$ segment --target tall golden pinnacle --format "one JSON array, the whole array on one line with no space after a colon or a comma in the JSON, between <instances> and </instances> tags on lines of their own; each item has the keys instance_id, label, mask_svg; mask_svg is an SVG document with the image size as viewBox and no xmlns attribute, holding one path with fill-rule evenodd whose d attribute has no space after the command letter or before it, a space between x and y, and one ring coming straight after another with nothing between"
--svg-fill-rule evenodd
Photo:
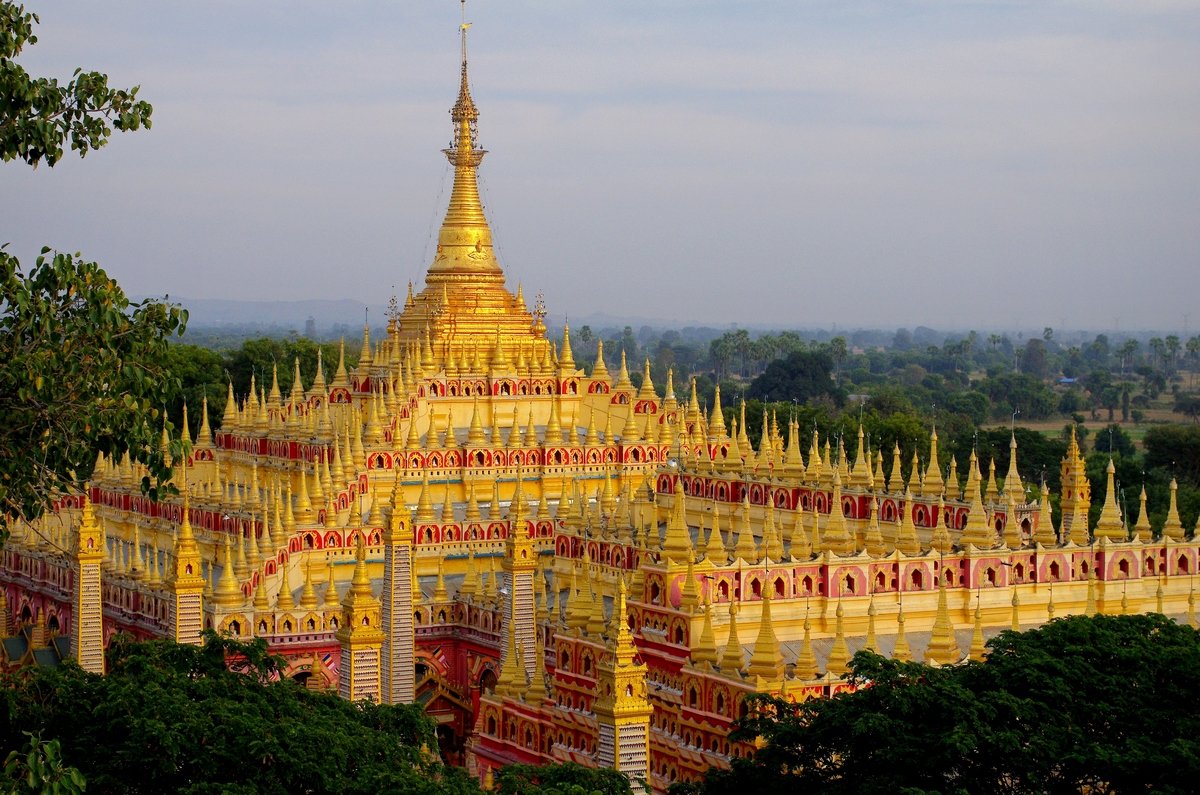
<instances>
[{"instance_id":1,"label":"tall golden pinnacle","mask_svg":"<svg viewBox=\"0 0 1200 795\"><path fill-rule=\"evenodd\" d=\"M479 195L476 171L487 151L478 146L478 111L470 94L467 53L467 32L471 24L466 22L464 5L464 20L460 25L461 49L461 74L459 94L450 112L453 125L453 142L444 152L455 171L453 186L446 215L439 234L437 252L426 278L427 285L462 279L503 283L504 277L493 251L492 236Z\"/></svg>"},{"instance_id":2,"label":"tall golden pinnacle","mask_svg":"<svg viewBox=\"0 0 1200 795\"><path fill-rule=\"evenodd\" d=\"M454 170L453 186L433 257L425 276L425 287L417 294L408 296L398 317L389 319L389 344L403 348L416 345L421 354L419 372L429 375L443 369L454 371L458 366L480 372L490 361L492 371L508 369L500 365L517 359L527 351L537 362L548 354L542 306L531 314L521 296L512 294L505 286L505 275L496 256L492 234L479 193L477 171L486 153L478 144L478 111L470 92L467 52L467 34L470 24L464 19L458 31L462 47L459 94L450 112L453 131L450 146L443 151Z\"/></svg>"}]
</instances>

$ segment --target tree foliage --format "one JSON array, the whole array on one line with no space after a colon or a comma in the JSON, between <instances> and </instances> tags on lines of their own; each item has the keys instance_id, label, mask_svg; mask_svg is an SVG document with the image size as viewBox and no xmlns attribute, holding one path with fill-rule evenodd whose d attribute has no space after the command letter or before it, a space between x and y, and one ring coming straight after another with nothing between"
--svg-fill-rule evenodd
<instances>
[{"instance_id":1,"label":"tree foliage","mask_svg":"<svg viewBox=\"0 0 1200 795\"><path fill-rule=\"evenodd\" d=\"M992 641L986 662L943 668L899 662L861 651L851 663L857 691L797 704L761 695L735 734L740 739L760 739L765 743L753 758L734 761L731 771L712 770L701 784L676 787L678 793L812 792L833 793L937 792L948 793L1068 793L1193 792L1200 769L1200 717L1191 706L1200 685L1200 638L1195 630L1154 614L1125 616L1074 616L1024 633L1004 632Z\"/></svg>"},{"instance_id":2,"label":"tree foliage","mask_svg":"<svg viewBox=\"0 0 1200 795\"><path fill-rule=\"evenodd\" d=\"M168 336L182 332L187 313L159 301L130 302L117 284L96 263L45 249L26 273L17 259L0 247L0 418L0 542L13 518L35 519L63 492L71 491L90 475L98 450L114 456L127 452L150 469L142 488L153 496L168 470L157 441L158 410L166 404L174 384L161 367ZM65 142L82 156L106 143L113 130L135 130L150 123L151 105L136 99L137 89L110 89L105 75L77 70L71 82L32 77L12 59L38 40L32 31L39 18L12 2L0 2L0 160L53 165L61 158Z\"/></svg>"},{"instance_id":3,"label":"tree foliage","mask_svg":"<svg viewBox=\"0 0 1200 795\"><path fill-rule=\"evenodd\" d=\"M1022 418L1033 420L1046 418L1053 415L1057 407L1057 401L1054 394L1039 378L1023 373L1004 373L984 379L976 387L992 401L992 413L995 418L1004 419L1015 411L1019 411Z\"/></svg>"},{"instance_id":4,"label":"tree foliage","mask_svg":"<svg viewBox=\"0 0 1200 795\"><path fill-rule=\"evenodd\" d=\"M7 453L0 457L0 522L11 516L31 518L40 514L58 494L71 490L91 474L98 450L114 456L127 452L149 466L151 473L142 486L153 495L157 480L169 474L159 446L161 411L175 385L161 364L167 350L167 338L182 331L187 314L177 307L157 301L130 302L118 285L96 263L45 249L26 275L15 258L0 249L0 417L0 449Z\"/></svg>"},{"instance_id":5,"label":"tree foliage","mask_svg":"<svg viewBox=\"0 0 1200 795\"><path fill-rule=\"evenodd\" d=\"M114 130L129 131L151 126L152 105L137 98L138 88L116 89L109 86L107 76L98 72L76 69L71 79L63 84L53 78L33 77L14 60L26 46L38 43L33 27L39 22L37 15L26 11L22 5L0 1L0 160L7 161L18 159L36 167L41 161L52 167L64 155L64 143L82 155L105 144Z\"/></svg>"},{"instance_id":6,"label":"tree foliage","mask_svg":"<svg viewBox=\"0 0 1200 795\"><path fill-rule=\"evenodd\" d=\"M632 791L628 778L617 770L588 768L574 763L564 763L550 766L512 765L503 768L495 780L495 791L503 795L629 795Z\"/></svg>"},{"instance_id":7,"label":"tree foliage","mask_svg":"<svg viewBox=\"0 0 1200 795\"><path fill-rule=\"evenodd\" d=\"M62 758L60 746L57 740L44 741L36 735L25 731L29 741L26 749L11 751L3 764L2 789L10 795L75 795L86 790L85 778L77 769L66 764Z\"/></svg>"},{"instance_id":8,"label":"tree foliage","mask_svg":"<svg viewBox=\"0 0 1200 795\"><path fill-rule=\"evenodd\" d=\"M1163 468L1178 478L1180 482L1200 487L1200 426L1168 426L1150 427L1142 441L1146 449L1145 460L1147 468Z\"/></svg>"},{"instance_id":9,"label":"tree foliage","mask_svg":"<svg viewBox=\"0 0 1200 795\"><path fill-rule=\"evenodd\" d=\"M836 387L832 379L835 358L829 353L824 351L795 350L783 359L775 360L769 364L763 374L754 379L748 392L749 397L770 401L791 401L806 402L822 396L830 397L838 404L844 401L844 393Z\"/></svg>"},{"instance_id":10,"label":"tree foliage","mask_svg":"<svg viewBox=\"0 0 1200 795\"><path fill-rule=\"evenodd\" d=\"M21 730L34 731L61 744L62 754L86 777L89 792L278 793L360 792L473 793L479 790L463 770L445 767L436 756L435 726L419 706L388 706L348 702L333 694L309 691L289 679L278 679L280 660L267 654L264 641L241 643L210 634L202 647L179 645L167 641L133 642L127 638L115 639L108 656L108 674L99 677L70 664L57 669L38 669L6 681L0 693L0 749L22 745Z\"/></svg>"}]
</instances>

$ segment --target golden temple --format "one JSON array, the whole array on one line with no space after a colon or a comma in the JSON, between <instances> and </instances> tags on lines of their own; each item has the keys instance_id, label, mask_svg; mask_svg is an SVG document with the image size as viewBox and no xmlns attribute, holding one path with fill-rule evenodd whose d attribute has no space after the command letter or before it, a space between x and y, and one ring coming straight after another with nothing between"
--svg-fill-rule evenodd
<instances>
[{"instance_id":1,"label":"golden temple","mask_svg":"<svg viewBox=\"0 0 1200 795\"><path fill-rule=\"evenodd\" d=\"M127 460L101 460L85 493L62 498L54 515L18 530L0 553L0 619L69 635L79 664L103 672L103 647L115 632L197 643L202 627L265 641L289 662L286 676L357 699L422 703L439 722L444 754L486 780L503 763L565 761L614 767L657 792L751 750L727 737L747 695L763 691L801 700L845 690L848 660L859 649L944 665L984 655L987 637L1072 613L1159 611L1195 622L1193 586L1199 542L1180 525L1174 504L1160 538L1152 537L1144 503L1132 529L1115 502L1111 468L1099 525L1086 525L1091 496L1077 444L1063 462L1063 516L1053 517L1044 487L1033 499L1021 477L1014 439L1010 467L1002 481L972 460L964 479L939 467L936 432L906 482L901 476L904 451L870 450L860 431L854 455L815 436L806 444L797 425L768 418L757 445L747 437L745 416L700 404L694 387L680 400L669 375L660 394L646 371L635 389L624 360L610 374L601 348L590 373L575 365L568 328L557 344L546 337L545 309L508 290L477 187L479 113L470 94L463 24L460 90L452 111L454 184L423 289L394 304L385 338L373 343L365 329L359 365L318 372L284 396L276 382L228 396L220 429L213 433L205 404L199 436L176 466L178 495L155 502L140 494L141 470Z\"/></svg>"}]
</instances>

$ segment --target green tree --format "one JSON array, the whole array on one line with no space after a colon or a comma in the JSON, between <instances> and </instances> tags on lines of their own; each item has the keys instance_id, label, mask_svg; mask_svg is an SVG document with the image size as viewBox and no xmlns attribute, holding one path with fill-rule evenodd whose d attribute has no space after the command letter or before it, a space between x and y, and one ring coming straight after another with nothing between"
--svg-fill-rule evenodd
<instances>
[{"instance_id":1,"label":"green tree","mask_svg":"<svg viewBox=\"0 0 1200 795\"><path fill-rule=\"evenodd\" d=\"M179 382L179 387L168 404L168 419L176 428L181 428L182 412L185 403L189 409L189 433L194 437L199 430L202 402L206 397L209 404L210 422L213 427L219 427L226 397L228 370L225 358L218 352L197 346L185 344L171 344L166 359L166 368Z\"/></svg>"},{"instance_id":2,"label":"green tree","mask_svg":"<svg viewBox=\"0 0 1200 795\"><path fill-rule=\"evenodd\" d=\"M60 746L57 740L44 741L36 735L26 732L30 742L24 751L12 750L6 759L3 768L3 790L11 795L73 795L84 792L86 785L83 775L76 769L65 764L62 759Z\"/></svg>"},{"instance_id":3,"label":"green tree","mask_svg":"<svg viewBox=\"0 0 1200 795\"><path fill-rule=\"evenodd\" d=\"M1113 423L1095 433L1094 450L1098 452L1115 453L1126 458L1132 458L1138 453L1131 437L1120 425Z\"/></svg>"},{"instance_id":4,"label":"green tree","mask_svg":"<svg viewBox=\"0 0 1200 795\"><path fill-rule=\"evenodd\" d=\"M478 793L478 788L463 770L444 766L428 748L436 748L435 726L419 705L390 706L348 702L331 693L314 692L280 675L280 659L267 654L264 640L241 643L210 634L203 646L178 645L168 641L135 642L119 636L108 650L108 674L99 677L70 664L54 669L39 669L5 679L0 690L0 748L17 745L25 729L61 743L62 752L86 777L89 792L158 793L296 793Z\"/></svg>"},{"instance_id":5,"label":"green tree","mask_svg":"<svg viewBox=\"0 0 1200 795\"><path fill-rule=\"evenodd\" d=\"M1200 425L1162 425L1149 428L1143 440L1145 451L1145 464L1148 469L1160 468L1173 475L1181 481L1200 487Z\"/></svg>"},{"instance_id":6,"label":"green tree","mask_svg":"<svg viewBox=\"0 0 1200 795\"><path fill-rule=\"evenodd\" d=\"M734 351L739 357L741 361L741 367L740 374L744 377L749 375L749 358L752 347L752 342L750 338L749 333L746 329L736 329L735 331L727 333Z\"/></svg>"},{"instance_id":7,"label":"green tree","mask_svg":"<svg viewBox=\"0 0 1200 795\"><path fill-rule=\"evenodd\" d=\"M116 89L109 87L107 75L77 68L70 81L61 84L57 79L31 76L16 60L26 46L38 43L33 27L39 22L37 15L26 11L22 5L0 1L0 158L5 162L18 159L36 167L42 161L51 167L63 157L65 144L82 155L105 144L114 130L128 131L151 126L152 105L137 99L138 88Z\"/></svg>"},{"instance_id":8,"label":"green tree","mask_svg":"<svg viewBox=\"0 0 1200 795\"><path fill-rule=\"evenodd\" d=\"M1176 367L1176 362L1179 354L1182 348L1179 336L1175 335L1168 335L1164 340L1164 346L1168 363L1168 369L1173 372Z\"/></svg>"},{"instance_id":9,"label":"green tree","mask_svg":"<svg viewBox=\"0 0 1200 795\"><path fill-rule=\"evenodd\" d=\"M845 337L841 336L835 336L830 341L830 352L835 368L835 375L840 373L841 367L850 352Z\"/></svg>"},{"instance_id":10,"label":"green tree","mask_svg":"<svg viewBox=\"0 0 1200 795\"><path fill-rule=\"evenodd\" d=\"M1020 367L1022 372L1040 379L1046 378L1049 374L1049 366L1046 349L1045 340L1037 338L1030 338L1024 347L1021 354Z\"/></svg>"},{"instance_id":11,"label":"green tree","mask_svg":"<svg viewBox=\"0 0 1200 795\"><path fill-rule=\"evenodd\" d=\"M61 493L73 490L91 474L98 450L114 456L127 452L150 469L142 488L152 495L168 471L157 442L159 411L168 400L174 382L160 364L168 337L182 331L187 316L181 309L156 301L131 302L97 264L45 249L26 273L17 258L0 248L0 418L0 542L13 518L37 518ZM0 1L0 160L53 166L62 156L65 143L82 156L106 143L113 130L135 130L149 125L151 105L136 99L137 89L111 89L102 73L77 71L69 83L31 76L14 59L37 40L33 30L38 18L18 4Z\"/></svg>"},{"instance_id":12,"label":"green tree","mask_svg":"<svg viewBox=\"0 0 1200 795\"><path fill-rule=\"evenodd\" d=\"M991 400L993 416L999 419L1007 419L1014 410L1019 410L1024 419L1043 419L1053 415L1057 407L1057 401L1052 390L1036 377L1022 373L1003 373L984 379L977 384L977 389Z\"/></svg>"},{"instance_id":13,"label":"green tree","mask_svg":"<svg viewBox=\"0 0 1200 795\"><path fill-rule=\"evenodd\" d=\"M735 730L735 739L760 741L762 746L753 757L733 760L731 771L711 770L700 784L675 787L673 793L739 794L752 792L891 793L903 792L984 793L1062 793L1193 792L1200 769L1200 717L1191 706L1200 683L1200 634L1161 615L1102 616L1065 618L1024 633L1004 632L989 642L990 652L985 662L940 668L899 662L861 651L852 661L852 679L860 688L829 699L816 699L797 704L765 696L751 697L754 708Z\"/></svg>"},{"instance_id":14,"label":"green tree","mask_svg":"<svg viewBox=\"0 0 1200 795\"><path fill-rule=\"evenodd\" d=\"M97 264L45 250L28 274L22 273L17 259L0 250L0 417L0 451L11 451L0 457L0 523L11 517L33 518L41 514L56 496L74 489L91 475L98 450L112 456L128 452L151 469L142 487L154 497L157 482L169 473L158 444L162 408L178 384L162 366L168 347L167 338L182 331L187 314L179 308L156 301L130 302L117 284Z\"/></svg>"},{"instance_id":15,"label":"green tree","mask_svg":"<svg viewBox=\"0 0 1200 795\"><path fill-rule=\"evenodd\" d=\"M617 770L589 768L573 763L540 766L530 765L510 765L502 768L495 780L495 791L501 795L630 795L632 791L628 778Z\"/></svg>"},{"instance_id":16,"label":"green tree","mask_svg":"<svg viewBox=\"0 0 1200 795\"><path fill-rule=\"evenodd\" d=\"M773 361L750 385L747 396L768 401L785 402L789 401L806 402L820 396L830 396L839 404L844 400L844 396L831 379L833 363L830 355L823 351L795 351L783 359Z\"/></svg>"},{"instance_id":17,"label":"green tree","mask_svg":"<svg viewBox=\"0 0 1200 795\"><path fill-rule=\"evenodd\" d=\"M1166 362L1167 350L1165 341L1161 338L1157 337L1153 337L1147 342L1152 352L1153 356L1153 363L1156 367L1161 366L1165 366Z\"/></svg>"},{"instance_id":18,"label":"green tree","mask_svg":"<svg viewBox=\"0 0 1200 795\"><path fill-rule=\"evenodd\" d=\"M1185 392L1179 392L1175 397L1173 408L1175 412L1183 414L1191 418L1193 422L1200 421L1200 394Z\"/></svg>"},{"instance_id":19,"label":"green tree","mask_svg":"<svg viewBox=\"0 0 1200 795\"><path fill-rule=\"evenodd\" d=\"M1131 338L1124 341L1118 351L1121 358L1121 369L1124 374L1129 364L1133 362L1139 346L1138 340Z\"/></svg>"},{"instance_id":20,"label":"green tree","mask_svg":"<svg viewBox=\"0 0 1200 795\"><path fill-rule=\"evenodd\" d=\"M726 334L711 341L709 348L709 356L713 363L715 378L719 381L728 376L729 365L733 358L735 352L732 341Z\"/></svg>"}]
</instances>

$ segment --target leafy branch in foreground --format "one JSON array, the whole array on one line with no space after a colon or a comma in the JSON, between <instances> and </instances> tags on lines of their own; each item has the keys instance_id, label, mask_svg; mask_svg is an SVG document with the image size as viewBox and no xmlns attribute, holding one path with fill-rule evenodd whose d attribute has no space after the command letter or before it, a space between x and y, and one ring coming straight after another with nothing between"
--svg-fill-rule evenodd
<instances>
[{"instance_id":1,"label":"leafy branch in foreground","mask_svg":"<svg viewBox=\"0 0 1200 795\"><path fill-rule=\"evenodd\" d=\"M0 161L19 159L35 167L42 161L52 167L63 155L65 142L82 156L106 143L113 130L130 131L151 127L152 105L137 98L139 88L119 89L109 87L107 74L76 69L70 81L61 84L57 79L32 76L14 60L26 46L38 43L33 28L39 18L16 3L2 2L0 6Z\"/></svg>"},{"instance_id":2,"label":"leafy branch in foreground","mask_svg":"<svg viewBox=\"0 0 1200 795\"><path fill-rule=\"evenodd\" d=\"M117 283L97 265L81 258L44 249L29 273L23 273L18 260L0 248L0 417L0 449L7 453L0 457L0 534L12 518L36 519L60 495L74 490L91 475L98 451L110 456L129 455L149 468L142 488L153 497L170 472L160 445L161 408L177 386L161 367L168 351L168 338L183 331L187 314L182 308L153 300L130 302Z\"/></svg>"}]
</instances>

